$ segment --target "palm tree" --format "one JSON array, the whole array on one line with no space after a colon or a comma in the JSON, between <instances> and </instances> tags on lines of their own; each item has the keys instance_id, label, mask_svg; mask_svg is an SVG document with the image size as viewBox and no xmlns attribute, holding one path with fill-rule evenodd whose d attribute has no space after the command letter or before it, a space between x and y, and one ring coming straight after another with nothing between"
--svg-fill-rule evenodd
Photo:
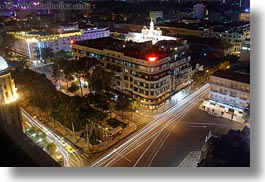
<instances>
[{"instance_id":1,"label":"palm tree","mask_svg":"<svg viewBox=\"0 0 265 182\"><path fill-rule=\"evenodd\" d=\"M132 113L136 111L140 106L141 102L138 100L136 100L130 103L131 114L131 118L132 117Z\"/></svg>"},{"instance_id":2,"label":"palm tree","mask_svg":"<svg viewBox=\"0 0 265 182\"><path fill-rule=\"evenodd\" d=\"M83 91L81 81L82 76L84 78L88 76L89 74L90 76L89 71L89 70L97 64L97 61L94 59L89 58L85 57L83 58L81 58L77 61L76 59L75 64L75 72L77 73L78 77L79 84L81 93L81 96L83 96Z\"/></svg>"}]
</instances>

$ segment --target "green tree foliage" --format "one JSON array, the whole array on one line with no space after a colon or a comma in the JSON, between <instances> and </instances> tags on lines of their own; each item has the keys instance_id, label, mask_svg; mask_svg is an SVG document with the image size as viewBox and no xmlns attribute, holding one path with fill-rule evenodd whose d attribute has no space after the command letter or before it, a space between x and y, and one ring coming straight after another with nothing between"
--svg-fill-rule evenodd
<instances>
[{"instance_id":1,"label":"green tree foliage","mask_svg":"<svg viewBox=\"0 0 265 182\"><path fill-rule=\"evenodd\" d=\"M42 59L47 60L45 59L49 60L53 58L54 58L54 53L52 49L50 48L42 48L41 51Z\"/></svg>"},{"instance_id":2,"label":"green tree foliage","mask_svg":"<svg viewBox=\"0 0 265 182\"><path fill-rule=\"evenodd\" d=\"M122 116L123 118L123 113L124 111L128 111L130 110L131 102L126 95L125 95L121 93L121 94L118 95L118 98L116 102L115 109L119 111L122 111Z\"/></svg>"},{"instance_id":3,"label":"green tree foliage","mask_svg":"<svg viewBox=\"0 0 265 182\"><path fill-rule=\"evenodd\" d=\"M78 84L77 86L76 83L72 83L70 87L69 86L68 91L72 93L76 92L79 88Z\"/></svg>"},{"instance_id":4,"label":"green tree foliage","mask_svg":"<svg viewBox=\"0 0 265 182\"><path fill-rule=\"evenodd\" d=\"M52 155L56 152L57 146L53 143L48 143L45 148L47 152L51 155Z\"/></svg>"}]
</instances>

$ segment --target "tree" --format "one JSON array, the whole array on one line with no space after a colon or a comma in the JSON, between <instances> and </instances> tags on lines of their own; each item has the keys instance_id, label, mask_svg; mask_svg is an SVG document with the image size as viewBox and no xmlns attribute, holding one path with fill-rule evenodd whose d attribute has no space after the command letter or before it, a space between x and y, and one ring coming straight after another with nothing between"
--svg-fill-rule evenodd
<instances>
[{"instance_id":1,"label":"tree","mask_svg":"<svg viewBox=\"0 0 265 182\"><path fill-rule=\"evenodd\" d=\"M135 100L132 102L130 102L131 116L132 118L132 112L134 112L140 107L141 103L139 100Z\"/></svg>"},{"instance_id":2,"label":"tree","mask_svg":"<svg viewBox=\"0 0 265 182\"><path fill-rule=\"evenodd\" d=\"M10 49L12 48L15 41L13 35L6 33L2 36L1 35L2 39L2 43L0 45L0 49L3 54L7 57L9 54L8 55L5 53L9 53Z\"/></svg>"},{"instance_id":3,"label":"tree","mask_svg":"<svg viewBox=\"0 0 265 182\"><path fill-rule=\"evenodd\" d=\"M57 58L62 59L60 58L67 59L72 58L72 53L70 51L66 51L62 49L62 50L59 51L54 54L54 57Z\"/></svg>"},{"instance_id":4,"label":"tree","mask_svg":"<svg viewBox=\"0 0 265 182\"><path fill-rule=\"evenodd\" d=\"M93 92L94 97L95 105L100 108L104 110L108 110L109 108L109 103L113 95L113 93L112 89L114 85L114 77L113 73L107 71L100 66L96 66L89 78L89 84L92 94Z\"/></svg>"},{"instance_id":5,"label":"tree","mask_svg":"<svg viewBox=\"0 0 265 182\"><path fill-rule=\"evenodd\" d=\"M49 60L55 58L55 55L52 49L50 48L42 48L39 50L40 49L35 49L35 53L37 54L37 58L40 59Z\"/></svg>"},{"instance_id":6,"label":"tree","mask_svg":"<svg viewBox=\"0 0 265 182\"><path fill-rule=\"evenodd\" d=\"M56 151L57 147L56 144L52 143L48 143L45 148L46 148L46 151L50 154L48 155L53 155Z\"/></svg>"},{"instance_id":7,"label":"tree","mask_svg":"<svg viewBox=\"0 0 265 182\"><path fill-rule=\"evenodd\" d=\"M130 109L131 103L127 96L125 94L121 93L118 95L118 98L116 102L115 109L119 111L122 111L122 117L123 119L123 115L124 111L128 111Z\"/></svg>"},{"instance_id":8,"label":"tree","mask_svg":"<svg viewBox=\"0 0 265 182\"><path fill-rule=\"evenodd\" d=\"M163 19L161 17L157 17L159 18L156 18L156 24L162 24L163 23Z\"/></svg>"},{"instance_id":9,"label":"tree","mask_svg":"<svg viewBox=\"0 0 265 182\"><path fill-rule=\"evenodd\" d=\"M70 87L69 86L68 91L72 93L76 92L79 88L75 83L72 83Z\"/></svg>"},{"instance_id":10,"label":"tree","mask_svg":"<svg viewBox=\"0 0 265 182\"><path fill-rule=\"evenodd\" d=\"M80 59L75 61L75 66L74 68L76 73L77 73L79 84L80 89L81 93L81 96L83 96L83 91L82 87L81 78L85 78L90 69L90 68L94 67L97 63L96 59L85 57L81 58Z\"/></svg>"},{"instance_id":11,"label":"tree","mask_svg":"<svg viewBox=\"0 0 265 182\"><path fill-rule=\"evenodd\" d=\"M58 86L62 87L61 86L60 80L61 82L60 78L62 73L62 69L60 69L59 64L55 63L54 62L53 67L52 77L57 84L58 80L60 85Z\"/></svg>"},{"instance_id":12,"label":"tree","mask_svg":"<svg viewBox=\"0 0 265 182\"><path fill-rule=\"evenodd\" d=\"M218 67L219 70L226 70L230 68L230 62L229 61L225 61L221 63L220 63Z\"/></svg>"}]
</instances>

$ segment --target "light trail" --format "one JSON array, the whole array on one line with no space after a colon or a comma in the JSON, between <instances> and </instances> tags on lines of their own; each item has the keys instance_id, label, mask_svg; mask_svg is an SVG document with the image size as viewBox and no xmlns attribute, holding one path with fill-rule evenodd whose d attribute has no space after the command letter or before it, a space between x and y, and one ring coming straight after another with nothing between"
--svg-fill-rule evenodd
<instances>
[{"instance_id":1,"label":"light trail","mask_svg":"<svg viewBox=\"0 0 265 182\"><path fill-rule=\"evenodd\" d=\"M210 123L202 122L198 123L194 122L181 122L181 124L185 124L198 125L197 127L210 126L217 126L227 128L231 128L231 125L220 124L216 123ZM240 129L244 128L245 125L239 124L238 124L238 128L236 129ZM233 124L237 124L238 123L233 123ZM197 126L192 126L195 127Z\"/></svg>"},{"instance_id":2,"label":"light trail","mask_svg":"<svg viewBox=\"0 0 265 182\"><path fill-rule=\"evenodd\" d=\"M139 135L147 131L143 129L143 131L139 131L137 135ZM146 126L147 130L151 131L152 130L154 129L152 128L147 126L147 128ZM172 113L170 114L174 114L175 110L171 109L171 111L170 110L167 112L171 112ZM138 147L136 146L135 145L134 143L136 142L131 142L133 147L134 144L134 148L135 147ZM157 119L161 119L162 118L160 117L164 115L161 115L157 117L159 118ZM163 125L164 122L160 122L157 124L161 124L162 123ZM158 125L153 126L156 127L160 125ZM129 147L131 147L129 146L127 147L125 147L125 149ZM173 115L169 115L171 118L172 116ZM178 106L178 107L182 107L180 106L182 105ZM167 115L165 115L163 116L167 116ZM166 118L169 119L169 117ZM152 124L153 123L149 124L152 125ZM137 145L139 144L135 144ZM135 150L135 148L133 149ZM120 152L122 152L121 150Z\"/></svg>"},{"instance_id":3,"label":"light trail","mask_svg":"<svg viewBox=\"0 0 265 182\"><path fill-rule=\"evenodd\" d=\"M116 150L117 151L124 156L128 155L130 153L140 146L147 140L146 138L150 139L149 135L155 136L159 135L163 130L178 119L196 104L199 99L208 92L209 86L210 85L206 84L199 89L184 98L175 105L166 111L161 114L155 116L155 119L150 123L130 137L129 137L127 141L120 145ZM91 165L91 167L98 166L108 166L120 160L119 156L115 155L116 154L112 151L107 154L103 156L96 161ZM167 137L165 137L162 141L165 141ZM153 135L151 134L156 133ZM162 147L158 148L159 149ZM157 150L156 153L158 152Z\"/></svg>"},{"instance_id":4,"label":"light trail","mask_svg":"<svg viewBox=\"0 0 265 182\"><path fill-rule=\"evenodd\" d=\"M26 122L30 122L30 124L42 130L56 145L58 149L62 155L64 159L64 165L65 167L69 167L71 166L70 163L73 159L74 160L77 162L77 166L79 167L83 166L83 164L82 160L78 154L77 152L74 152L69 155L69 153L66 149L61 140L61 136L60 136L47 127L42 123L36 119L34 118L29 114L22 108L20 108L21 110L22 116L28 121ZM72 145L68 142L64 141L67 145L69 145L76 151L77 149Z\"/></svg>"}]
</instances>

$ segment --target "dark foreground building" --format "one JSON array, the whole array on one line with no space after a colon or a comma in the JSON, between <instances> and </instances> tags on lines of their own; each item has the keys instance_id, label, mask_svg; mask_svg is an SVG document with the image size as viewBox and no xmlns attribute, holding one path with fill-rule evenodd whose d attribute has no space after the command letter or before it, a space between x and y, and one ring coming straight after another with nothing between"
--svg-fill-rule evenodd
<instances>
[{"instance_id":1,"label":"dark foreground building","mask_svg":"<svg viewBox=\"0 0 265 182\"><path fill-rule=\"evenodd\" d=\"M221 138L213 137L209 138L209 139L205 144L202 149L201 154L200 161L198 165L200 167L250 167L250 128L246 127L241 131L229 130L229 131L225 136L224 134Z\"/></svg>"}]
</instances>

